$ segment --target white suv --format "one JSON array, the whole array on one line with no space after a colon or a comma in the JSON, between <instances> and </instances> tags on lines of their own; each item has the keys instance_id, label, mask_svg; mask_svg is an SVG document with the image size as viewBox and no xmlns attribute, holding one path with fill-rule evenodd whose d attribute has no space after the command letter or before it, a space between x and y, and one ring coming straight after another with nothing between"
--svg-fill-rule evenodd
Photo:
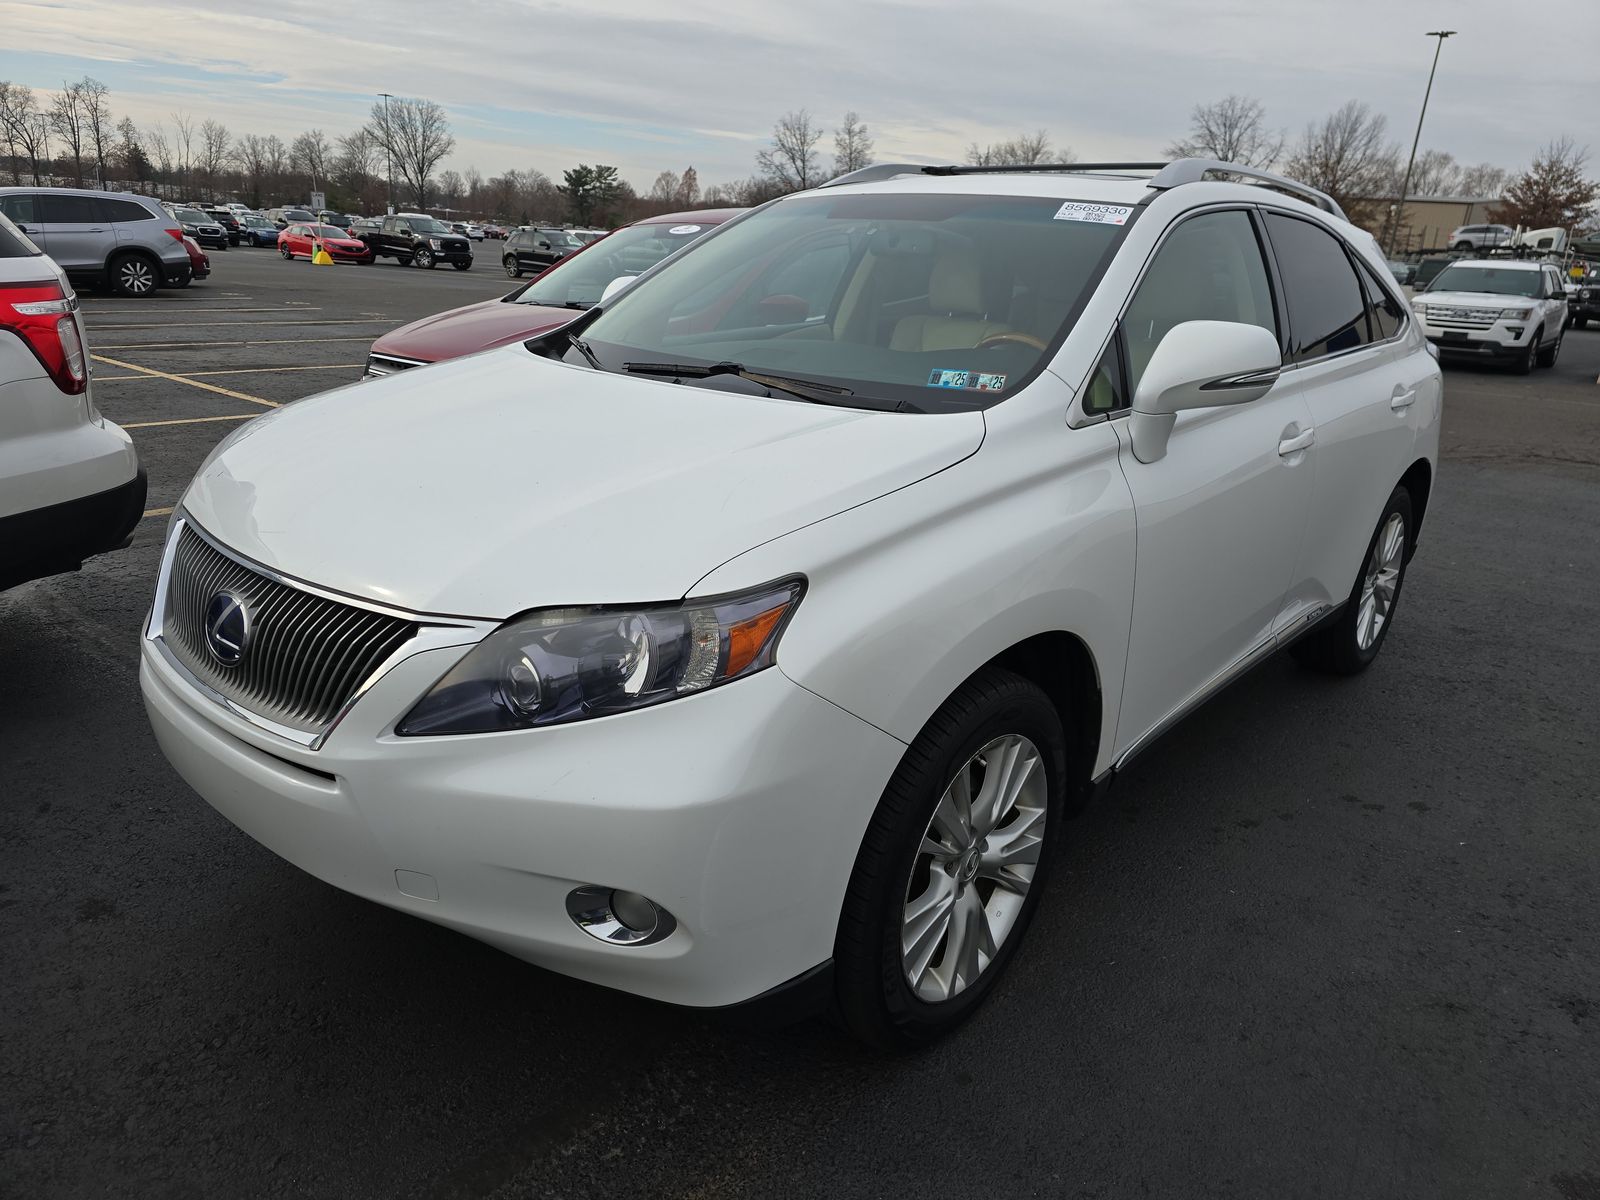
<instances>
[{"instance_id":1,"label":"white suv","mask_svg":"<svg viewBox=\"0 0 1600 1200\"><path fill-rule=\"evenodd\" d=\"M1463 260L1449 264L1411 301L1425 336L1442 354L1498 359L1509 363L1519 373L1528 374L1534 366L1552 367L1558 359L1567 322L1568 300L1565 283L1558 268L1547 263L1511 260Z\"/></svg>"},{"instance_id":2,"label":"white suv","mask_svg":"<svg viewBox=\"0 0 1600 1200\"><path fill-rule=\"evenodd\" d=\"M1210 178L1249 169L1186 159L1149 173L1076 167L1013 173L883 166L745 213L544 338L333 392L263 416L222 443L191 483L170 529L143 646L142 687L156 736L179 772L220 812L271 849L336 886L464 932L555 970L682 1005L830 1000L857 1034L887 1046L928 1040L972 1011L1016 952L1072 809L1180 717L1280 647L1329 672L1360 672L1384 646L1431 492L1441 416L1441 374L1372 241L1322 195L1268 175L1272 189Z\"/></svg>"},{"instance_id":3,"label":"white suv","mask_svg":"<svg viewBox=\"0 0 1600 1200\"><path fill-rule=\"evenodd\" d=\"M76 296L64 272L4 215L0 213L0 590L43 576L76 570L86 557L124 545L142 515L147 483L128 434L99 414L93 402L86 345Z\"/></svg>"}]
</instances>

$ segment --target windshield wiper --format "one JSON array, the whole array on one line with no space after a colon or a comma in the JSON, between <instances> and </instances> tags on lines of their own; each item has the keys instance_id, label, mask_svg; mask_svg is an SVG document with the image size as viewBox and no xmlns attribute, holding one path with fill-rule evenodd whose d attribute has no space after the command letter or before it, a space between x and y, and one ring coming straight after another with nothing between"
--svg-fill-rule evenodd
<instances>
[{"instance_id":1,"label":"windshield wiper","mask_svg":"<svg viewBox=\"0 0 1600 1200\"><path fill-rule=\"evenodd\" d=\"M567 339L570 345L579 351L589 365L596 370L604 370L600 361L585 341L576 335L568 334Z\"/></svg>"},{"instance_id":2,"label":"windshield wiper","mask_svg":"<svg viewBox=\"0 0 1600 1200\"><path fill-rule=\"evenodd\" d=\"M625 362L622 367L630 373L690 378L706 378L722 375L732 375L813 403L831 404L854 394L851 389L752 371L737 363L725 361L707 365L699 365L664 362Z\"/></svg>"}]
</instances>

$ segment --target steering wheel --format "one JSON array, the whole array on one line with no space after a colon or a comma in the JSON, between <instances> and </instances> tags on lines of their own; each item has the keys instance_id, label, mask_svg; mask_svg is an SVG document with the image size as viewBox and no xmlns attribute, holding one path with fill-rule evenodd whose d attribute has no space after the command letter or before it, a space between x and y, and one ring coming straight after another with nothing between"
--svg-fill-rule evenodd
<instances>
[{"instance_id":1,"label":"steering wheel","mask_svg":"<svg viewBox=\"0 0 1600 1200\"><path fill-rule=\"evenodd\" d=\"M1042 352L1048 349L1047 344L1035 336L1020 332L1001 332L984 337L974 348L981 350L1012 343L1028 346Z\"/></svg>"}]
</instances>

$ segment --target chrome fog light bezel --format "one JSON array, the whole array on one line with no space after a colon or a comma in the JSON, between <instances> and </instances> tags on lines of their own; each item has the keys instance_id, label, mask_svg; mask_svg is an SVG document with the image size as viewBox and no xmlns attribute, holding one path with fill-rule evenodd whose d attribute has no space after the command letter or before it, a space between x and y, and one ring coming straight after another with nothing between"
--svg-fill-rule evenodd
<instances>
[{"instance_id":1,"label":"chrome fog light bezel","mask_svg":"<svg viewBox=\"0 0 1600 1200\"><path fill-rule=\"evenodd\" d=\"M649 898L629 890L596 885L586 885L574 889L566 898L567 913L576 925L586 933L600 941L617 946L637 947L659 943L676 930L676 920L670 912ZM647 905L656 919L649 929L641 929L624 922L616 911L614 897L619 890Z\"/></svg>"}]
</instances>

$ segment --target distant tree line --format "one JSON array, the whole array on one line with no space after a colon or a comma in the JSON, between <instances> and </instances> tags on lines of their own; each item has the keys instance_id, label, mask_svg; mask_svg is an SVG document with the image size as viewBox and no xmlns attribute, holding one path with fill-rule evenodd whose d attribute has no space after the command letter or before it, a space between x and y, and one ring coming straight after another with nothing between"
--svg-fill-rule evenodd
<instances>
[{"instance_id":1,"label":"distant tree line","mask_svg":"<svg viewBox=\"0 0 1600 1200\"><path fill-rule=\"evenodd\" d=\"M330 208L365 213L412 207L509 222L560 221L601 226L677 210L758 204L873 164L876 142L857 112L847 111L831 131L832 156L819 149L831 132L801 107L775 121L770 142L756 153L753 174L742 180L704 186L694 166L661 171L641 195L610 164L577 164L555 181L534 167L486 177L475 167L438 169L456 147L445 110L432 100L400 97L374 104L365 125L341 136L310 128L286 140L277 135L233 134L223 123L179 111L141 128L129 116L114 117L106 85L88 75L51 93L0 80L0 178L142 191L172 199L210 201L236 198L258 208L306 201L313 191L326 194ZM1167 148L1170 155L1207 157L1276 170L1330 194L1356 222L1382 234L1406 177L1406 157L1388 135L1386 118L1354 98L1293 138L1269 125L1263 105L1253 97L1233 95L1192 108L1189 131ZM1537 150L1526 170L1516 176L1492 163L1460 164L1447 152L1429 149L1416 156L1405 191L1411 197L1465 196L1499 199L1492 219L1531 227L1587 225L1600 187L1586 173L1587 153L1566 137ZM1002 141L968 146L966 162L994 166L1076 161L1071 147L1055 147L1048 131L1041 129Z\"/></svg>"}]
</instances>

